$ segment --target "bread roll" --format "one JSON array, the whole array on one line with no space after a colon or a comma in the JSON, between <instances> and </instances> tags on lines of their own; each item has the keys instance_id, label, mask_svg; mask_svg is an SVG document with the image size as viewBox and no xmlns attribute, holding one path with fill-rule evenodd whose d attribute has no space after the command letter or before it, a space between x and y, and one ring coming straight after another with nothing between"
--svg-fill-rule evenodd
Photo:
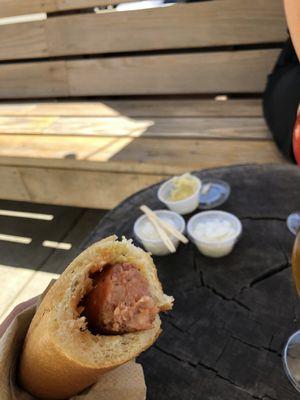
<instances>
[{"instance_id":1,"label":"bread roll","mask_svg":"<svg viewBox=\"0 0 300 400\"><path fill-rule=\"evenodd\" d=\"M64 399L77 394L97 381L100 375L129 361L153 344L160 333L160 317L156 316L151 329L119 335L95 335L88 330L86 318L82 314L80 303L84 296L92 290L93 285L92 274L103 269L106 265L128 263L134 265L147 280L152 297L160 311L172 309L173 298L164 294L151 256L124 238L119 242L114 235L92 245L77 257L68 267L46 294L32 321L25 340L19 366L19 381L21 386L30 393L41 399Z\"/></svg>"}]
</instances>

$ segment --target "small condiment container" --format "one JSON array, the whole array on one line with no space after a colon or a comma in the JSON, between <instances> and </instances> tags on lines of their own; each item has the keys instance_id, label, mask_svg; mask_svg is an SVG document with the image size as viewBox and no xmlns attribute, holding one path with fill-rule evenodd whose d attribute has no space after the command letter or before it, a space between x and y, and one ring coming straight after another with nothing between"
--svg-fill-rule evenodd
<instances>
[{"instance_id":1,"label":"small condiment container","mask_svg":"<svg viewBox=\"0 0 300 400\"><path fill-rule=\"evenodd\" d=\"M230 195L231 190L230 185L226 182L222 180L216 179L202 179L202 187L200 192L199 201L199 208L202 210L207 210L215 208L221 205L227 200Z\"/></svg>"},{"instance_id":2,"label":"small condiment container","mask_svg":"<svg viewBox=\"0 0 300 400\"><path fill-rule=\"evenodd\" d=\"M146 215L141 215L136 221L134 225L134 234L137 239L141 242L146 250L157 256L161 256L165 255L170 254L170 251L165 244L161 239L155 228L150 221ZM174 212L166 210L156 210L154 212L158 218L163 220L182 233L184 232L185 228L185 222L183 218L178 214ZM176 249L179 244L179 240L172 235L168 234Z\"/></svg>"},{"instance_id":3,"label":"small condiment container","mask_svg":"<svg viewBox=\"0 0 300 400\"><path fill-rule=\"evenodd\" d=\"M231 213L214 210L212 211L207 211L201 212L193 216L189 221L187 227L187 231L189 236L201 253L207 256L216 258L225 256L231 252L239 238L242 232L242 225L239 219Z\"/></svg>"},{"instance_id":4,"label":"small condiment container","mask_svg":"<svg viewBox=\"0 0 300 400\"><path fill-rule=\"evenodd\" d=\"M161 185L158 191L158 199L163 203L171 210L179 214L184 215L188 214L196 210L199 205L199 197L201 186L201 180L192 174L193 179L195 179L196 184L196 188L193 194L181 200L174 201L170 200L170 196L171 192L174 187L173 182L173 178L172 178Z\"/></svg>"}]
</instances>

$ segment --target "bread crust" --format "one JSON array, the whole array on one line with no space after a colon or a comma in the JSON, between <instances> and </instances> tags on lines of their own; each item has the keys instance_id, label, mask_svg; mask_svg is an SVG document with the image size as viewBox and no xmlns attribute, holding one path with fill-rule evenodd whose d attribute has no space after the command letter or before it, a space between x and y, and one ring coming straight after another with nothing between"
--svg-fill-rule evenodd
<instances>
[{"instance_id":1,"label":"bread crust","mask_svg":"<svg viewBox=\"0 0 300 400\"><path fill-rule=\"evenodd\" d=\"M71 397L96 382L100 375L136 357L156 340L160 333L160 319L158 315L151 330L112 336L93 335L87 330L85 318L80 316L79 302L86 292L91 289L92 282L90 276L94 271L101 270L107 263L124 262L129 262L139 268L149 283L150 289L160 309L164 310L172 308L173 298L164 295L151 256L125 239L118 241L116 237L112 236L92 245L77 257L68 267L47 293L41 303L32 321L25 340L19 366L19 380L22 387L35 396L42 399L63 399Z\"/></svg>"}]
</instances>

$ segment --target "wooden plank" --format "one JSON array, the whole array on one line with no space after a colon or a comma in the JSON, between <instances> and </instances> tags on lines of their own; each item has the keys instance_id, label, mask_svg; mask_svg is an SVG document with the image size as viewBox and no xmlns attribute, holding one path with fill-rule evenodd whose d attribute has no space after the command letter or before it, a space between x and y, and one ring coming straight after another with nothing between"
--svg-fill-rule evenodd
<instances>
[{"instance_id":1,"label":"wooden plank","mask_svg":"<svg viewBox=\"0 0 300 400\"><path fill-rule=\"evenodd\" d=\"M84 117L110 117L117 116L140 117L262 117L262 104L261 99L229 99L225 101L207 100L196 98L163 99L159 98L151 99L141 98L137 99L107 100L92 101L68 101L10 102L0 103L0 117L13 116L51 116L56 117L61 116Z\"/></svg>"},{"instance_id":2,"label":"wooden plank","mask_svg":"<svg viewBox=\"0 0 300 400\"><path fill-rule=\"evenodd\" d=\"M142 10L118 12L114 11L109 13L53 18L45 22L49 53L53 55L58 55L88 53L105 53L147 50L169 49L255 43L280 42L287 38L285 17L281 0L244 0L241 4L240 0L223 0L219 1L201 2L187 4L178 4L171 6Z\"/></svg>"},{"instance_id":3,"label":"wooden plank","mask_svg":"<svg viewBox=\"0 0 300 400\"><path fill-rule=\"evenodd\" d=\"M209 138L222 139L234 139L244 140L248 139L265 140L271 139L271 135L263 118L198 118L152 118L146 131L136 136L151 138L190 138L205 139Z\"/></svg>"},{"instance_id":4,"label":"wooden plank","mask_svg":"<svg viewBox=\"0 0 300 400\"><path fill-rule=\"evenodd\" d=\"M114 172L107 172L88 171L42 168L25 168L19 167L20 172L25 183L28 187L31 197L30 201L52 204L69 205L93 208L109 209L117 205L123 199L142 188L162 180L166 176L157 174L151 175L135 174ZM1 191L0 198L5 197L5 193Z\"/></svg>"},{"instance_id":5,"label":"wooden plank","mask_svg":"<svg viewBox=\"0 0 300 400\"><path fill-rule=\"evenodd\" d=\"M0 35L1 39L0 48L0 59L3 60L29 58L34 58L39 54L45 58L48 54L48 50L45 38L46 38L44 21L36 21L36 22L12 24L6 25L0 25Z\"/></svg>"},{"instance_id":6,"label":"wooden plank","mask_svg":"<svg viewBox=\"0 0 300 400\"><path fill-rule=\"evenodd\" d=\"M272 141L250 141L228 140L224 141L220 140L173 139L171 142L167 139L146 139L140 138L134 140L121 151L109 159L113 161L118 161L126 163L139 162L154 164L159 166L163 164L181 166L187 170L202 168L208 168L225 165L245 163L256 163L283 162L283 158ZM89 157L89 160L99 161L103 161L103 155L99 152Z\"/></svg>"},{"instance_id":7,"label":"wooden plank","mask_svg":"<svg viewBox=\"0 0 300 400\"><path fill-rule=\"evenodd\" d=\"M85 159L96 152L101 151L103 160L107 160L129 144L132 139L130 138L118 138L84 137L65 137L61 138L56 136L48 136L44 137L40 136L32 136L29 141L27 136L12 135L10 136L0 136L0 156L18 157L55 158L61 159L71 157L69 158Z\"/></svg>"},{"instance_id":8,"label":"wooden plank","mask_svg":"<svg viewBox=\"0 0 300 400\"><path fill-rule=\"evenodd\" d=\"M0 117L0 134L19 134L38 135L42 134L53 135L57 135L108 136L115 137L122 136L137 136L146 131L148 127L155 123L151 120L135 120L124 117L65 117L44 117ZM258 121L256 125L260 125Z\"/></svg>"},{"instance_id":9,"label":"wooden plank","mask_svg":"<svg viewBox=\"0 0 300 400\"><path fill-rule=\"evenodd\" d=\"M117 0L21 0L1 0L1 17L7 17L19 15L38 13L48 13L67 10L78 9L100 6L113 4L117 4L121 1ZM127 3L134 0L126 0Z\"/></svg>"},{"instance_id":10,"label":"wooden plank","mask_svg":"<svg viewBox=\"0 0 300 400\"><path fill-rule=\"evenodd\" d=\"M41 62L31 63L9 64L1 65L0 72L0 83L1 87L0 92L0 97L5 98L9 98L20 97L24 98L33 96L40 97L47 96L51 97L68 95L68 88L67 75L64 61L57 61L55 62Z\"/></svg>"},{"instance_id":11,"label":"wooden plank","mask_svg":"<svg viewBox=\"0 0 300 400\"><path fill-rule=\"evenodd\" d=\"M27 135L30 137L37 135L44 135L46 140L50 135L57 136L80 136L89 137L93 136L102 137L140 137L140 136L152 138L171 137L186 138L190 137L205 138L223 138L256 139L270 139L271 136L263 118L153 118L150 120L133 120L122 117L78 117L80 118L71 117L0 117L0 134L3 138L8 135Z\"/></svg>"},{"instance_id":12,"label":"wooden plank","mask_svg":"<svg viewBox=\"0 0 300 400\"><path fill-rule=\"evenodd\" d=\"M134 95L218 93L262 92L265 87L267 75L272 69L280 50L252 50L247 51L166 55L137 56L96 59L76 60L12 64L2 65L0 71L0 98L18 98L39 97L105 95Z\"/></svg>"},{"instance_id":13,"label":"wooden plank","mask_svg":"<svg viewBox=\"0 0 300 400\"><path fill-rule=\"evenodd\" d=\"M161 55L81 60L75 61L68 61L69 83L70 94L74 96L87 95L105 95L170 94L217 93L260 92L264 90L268 73L272 70L280 50L252 50L250 51L182 54L174 55ZM0 73L0 85L2 79Z\"/></svg>"},{"instance_id":14,"label":"wooden plank","mask_svg":"<svg viewBox=\"0 0 300 400\"><path fill-rule=\"evenodd\" d=\"M141 10L119 12L115 11L96 14L85 14L51 18L41 21L0 26L0 60L72 55L154 50L190 48L239 44L247 44L285 41L287 34L282 2L278 0L254 1L225 0L221 1L202 2ZM222 6L222 13L218 12Z\"/></svg>"},{"instance_id":15,"label":"wooden plank","mask_svg":"<svg viewBox=\"0 0 300 400\"><path fill-rule=\"evenodd\" d=\"M106 100L102 101L95 101L91 100L87 101L47 101L41 100L37 102L30 101L14 102L0 102L0 116L50 116L54 117L61 116L72 116L77 117L86 116L93 117L97 116L104 117L109 117L121 115L119 111L108 105Z\"/></svg>"},{"instance_id":16,"label":"wooden plank","mask_svg":"<svg viewBox=\"0 0 300 400\"><path fill-rule=\"evenodd\" d=\"M19 157L1 156L0 159L0 166L11 167L23 167L46 168L57 169L74 170L91 171L113 173L117 172L120 173L155 175L159 174L168 175L181 172L182 170L179 166L178 170L176 165L161 165L158 172L157 165L136 163L123 163L110 161L101 163L101 162L67 158L60 159L56 158Z\"/></svg>"},{"instance_id":17,"label":"wooden plank","mask_svg":"<svg viewBox=\"0 0 300 400\"><path fill-rule=\"evenodd\" d=\"M9 166L1 166L0 171L0 190L6 191L6 198L22 201L30 201L30 196L25 186L17 168Z\"/></svg>"},{"instance_id":18,"label":"wooden plank","mask_svg":"<svg viewBox=\"0 0 300 400\"><path fill-rule=\"evenodd\" d=\"M262 105L260 99L240 99L236 100L230 99L226 101L205 100L197 98L191 99L180 98L178 99L139 99L135 100L133 99L123 100L103 101L104 106L115 112L132 117L262 117ZM0 114L1 112L1 103L0 105Z\"/></svg>"}]
</instances>

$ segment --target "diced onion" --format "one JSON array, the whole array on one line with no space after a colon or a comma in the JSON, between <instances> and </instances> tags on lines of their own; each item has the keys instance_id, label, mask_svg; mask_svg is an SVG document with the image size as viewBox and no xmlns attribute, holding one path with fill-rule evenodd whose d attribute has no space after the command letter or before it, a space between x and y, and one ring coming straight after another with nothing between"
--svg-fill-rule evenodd
<instances>
[{"instance_id":1,"label":"diced onion","mask_svg":"<svg viewBox=\"0 0 300 400\"><path fill-rule=\"evenodd\" d=\"M182 200L189 197L194 194L197 189L198 183L195 177L188 173L185 174L181 176L175 177L172 180L173 187L170 193L169 198L170 201L177 201Z\"/></svg>"}]
</instances>

